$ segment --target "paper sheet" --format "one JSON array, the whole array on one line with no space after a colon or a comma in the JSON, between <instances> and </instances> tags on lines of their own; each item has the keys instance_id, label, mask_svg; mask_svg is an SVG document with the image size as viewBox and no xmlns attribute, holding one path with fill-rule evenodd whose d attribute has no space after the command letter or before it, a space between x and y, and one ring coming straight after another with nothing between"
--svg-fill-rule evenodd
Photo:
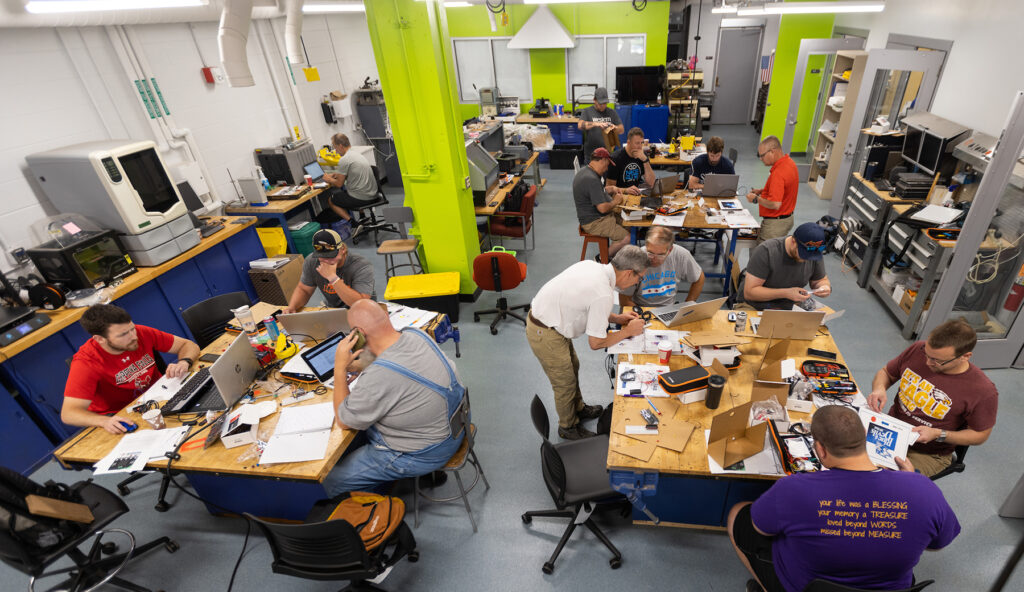
<instances>
[{"instance_id":1,"label":"paper sheet","mask_svg":"<svg viewBox=\"0 0 1024 592\"><path fill-rule=\"evenodd\" d=\"M94 474L99 475L112 473L141 471L151 459L164 458L164 453L173 450L188 431L189 426L181 426L162 430L140 429L133 433L122 436L113 450L107 455L94 464Z\"/></svg>"},{"instance_id":2,"label":"paper sheet","mask_svg":"<svg viewBox=\"0 0 1024 592\"><path fill-rule=\"evenodd\" d=\"M391 322L395 330L399 330L410 326L420 328L436 316L437 313L416 308L410 307L398 307L390 315Z\"/></svg>"},{"instance_id":3,"label":"paper sheet","mask_svg":"<svg viewBox=\"0 0 1024 592\"><path fill-rule=\"evenodd\" d=\"M725 224L730 228L759 228L760 225L750 212L744 208L736 210L731 210L722 212L725 219Z\"/></svg>"},{"instance_id":4,"label":"paper sheet","mask_svg":"<svg viewBox=\"0 0 1024 592\"><path fill-rule=\"evenodd\" d=\"M191 374L176 378L171 378L165 374L155 382L143 394L139 400L140 403L151 401L163 402L168 400L176 393Z\"/></svg>"},{"instance_id":5,"label":"paper sheet","mask_svg":"<svg viewBox=\"0 0 1024 592\"><path fill-rule=\"evenodd\" d=\"M282 411L275 429L274 435L284 435L325 430L329 432L334 422L334 414L333 403L327 402L318 404L284 408Z\"/></svg>"},{"instance_id":6,"label":"paper sheet","mask_svg":"<svg viewBox=\"0 0 1024 592\"><path fill-rule=\"evenodd\" d=\"M275 434L269 440L260 458L260 464L271 464L289 462L300 462L323 459L326 455L330 436L330 429L311 432L283 434Z\"/></svg>"},{"instance_id":7,"label":"paper sheet","mask_svg":"<svg viewBox=\"0 0 1024 592\"><path fill-rule=\"evenodd\" d=\"M656 225L672 227L683 227L685 220L685 215L668 216L656 215L653 220L653 224Z\"/></svg>"},{"instance_id":8,"label":"paper sheet","mask_svg":"<svg viewBox=\"0 0 1024 592\"><path fill-rule=\"evenodd\" d=\"M619 342L607 348L608 354L640 354L645 353L644 344L645 346L644 335L640 335L630 337Z\"/></svg>"},{"instance_id":9,"label":"paper sheet","mask_svg":"<svg viewBox=\"0 0 1024 592\"><path fill-rule=\"evenodd\" d=\"M625 362L619 364L616 380L616 395L629 395L631 390L638 389L643 394L653 397L665 397L669 396L660 387L657 381L657 376L670 370L667 366L663 366L652 364L633 364ZM630 370L636 370L636 378L623 382L621 375Z\"/></svg>"},{"instance_id":10,"label":"paper sheet","mask_svg":"<svg viewBox=\"0 0 1024 592\"><path fill-rule=\"evenodd\" d=\"M770 435L766 430L765 444L762 450L756 454L741 461L744 468L728 470L722 467L709 455L707 457L709 469L712 474L751 474L774 475L783 475L784 471L780 465L773 450L773 446L769 441ZM705 430L705 441L708 442L710 437L710 430Z\"/></svg>"}]
</instances>

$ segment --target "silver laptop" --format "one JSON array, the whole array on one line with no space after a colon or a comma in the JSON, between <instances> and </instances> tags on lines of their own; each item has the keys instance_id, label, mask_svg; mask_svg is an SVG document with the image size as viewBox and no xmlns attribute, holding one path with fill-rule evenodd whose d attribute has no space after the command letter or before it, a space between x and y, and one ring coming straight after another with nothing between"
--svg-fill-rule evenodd
<instances>
[{"instance_id":1,"label":"silver laptop","mask_svg":"<svg viewBox=\"0 0 1024 592\"><path fill-rule=\"evenodd\" d=\"M261 367L256 355L248 341L247 336L243 333L238 335L226 351L214 363L209 369L212 380L226 407L230 408L248 391Z\"/></svg>"},{"instance_id":2,"label":"silver laptop","mask_svg":"<svg viewBox=\"0 0 1024 592\"><path fill-rule=\"evenodd\" d=\"M325 310L312 311L289 314L278 314L277 319L283 328L292 338L297 338L301 341L312 339L316 341L322 341L329 336L341 331L347 331L351 329L347 321L348 309L329 309Z\"/></svg>"},{"instance_id":3,"label":"silver laptop","mask_svg":"<svg viewBox=\"0 0 1024 592\"><path fill-rule=\"evenodd\" d=\"M816 336L819 328L826 315L825 311L816 312L785 310L770 310L763 310L757 323L752 323L755 333L761 337L768 337L777 339L813 340Z\"/></svg>"},{"instance_id":4,"label":"silver laptop","mask_svg":"<svg viewBox=\"0 0 1024 592\"><path fill-rule=\"evenodd\" d=\"M720 298L700 303L687 303L676 309L674 307L663 307L653 311L654 316L670 328L679 325L711 318L727 301L726 297Z\"/></svg>"},{"instance_id":5,"label":"silver laptop","mask_svg":"<svg viewBox=\"0 0 1024 592\"><path fill-rule=\"evenodd\" d=\"M704 185L702 191L702 195L706 197L732 197L736 196L738 186L739 176L734 174L706 174L703 180Z\"/></svg>"}]
</instances>

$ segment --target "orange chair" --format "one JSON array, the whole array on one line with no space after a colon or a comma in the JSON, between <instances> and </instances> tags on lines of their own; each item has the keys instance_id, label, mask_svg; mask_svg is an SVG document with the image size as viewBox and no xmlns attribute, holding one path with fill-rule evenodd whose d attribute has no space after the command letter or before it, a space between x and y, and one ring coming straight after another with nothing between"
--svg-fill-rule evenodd
<instances>
[{"instance_id":1,"label":"orange chair","mask_svg":"<svg viewBox=\"0 0 1024 592\"><path fill-rule=\"evenodd\" d=\"M509 316L516 318L526 324L526 320L524 316L511 312L518 309L529 311L530 304L515 305L510 307L506 298L502 296L502 291L514 288L526 279L527 269L526 264L518 261L511 253L496 251L479 254L473 261L473 280L481 290L495 291L498 295L497 308L474 312L474 321L479 322L481 315L496 314L490 326L491 335L497 334L497 323Z\"/></svg>"},{"instance_id":2,"label":"orange chair","mask_svg":"<svg viewBox=\"0 0 1024 592\"><path fill-rule=\"evenodd\" d=\"M579 234L584 240L580 261L587 260L587 251L589 243L594 243L598 245L601 262L605 264L609 263L609 245L610 241L608 238L586 233L581 226L578 227Z\"/></svg>"}]
</instances>

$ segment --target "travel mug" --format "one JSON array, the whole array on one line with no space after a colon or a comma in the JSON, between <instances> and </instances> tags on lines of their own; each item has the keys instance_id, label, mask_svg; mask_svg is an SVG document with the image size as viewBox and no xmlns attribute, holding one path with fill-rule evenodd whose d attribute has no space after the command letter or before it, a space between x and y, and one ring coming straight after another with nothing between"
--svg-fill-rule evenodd
<instances>
[{"instance_id":1,"label":"travel mug","mask_svg":"<svg viewBox=\"0 0 1024 592\"><path fill-rule=\"evenodd\" d=\"M719 405L724 387L726 383L726 378L716 374L709 376L708 381L707 394L705 400L705 404L708 409L717 409Z\"/></svg>"}]
</instances>

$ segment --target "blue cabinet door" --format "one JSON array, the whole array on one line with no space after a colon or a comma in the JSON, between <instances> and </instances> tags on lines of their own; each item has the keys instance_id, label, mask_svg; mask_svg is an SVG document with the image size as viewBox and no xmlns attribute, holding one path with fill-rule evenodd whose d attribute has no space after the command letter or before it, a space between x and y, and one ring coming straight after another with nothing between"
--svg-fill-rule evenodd
<instances>
[{"instance_id":1,"label":"blue cabinet door","mask_svg":"<svg viewBox=\"0 0 1024 592\"><path fill-rule=\"evenodd\" d=\"M42 423L41 427L56 441L64 440L78 429L64 424L60 419L60 411L63 401L63 394L69 371L67 361L72 357L78 347L72 348L63 334L58 333L34 345L31 349L5 361L0 368L6 378L23 396L23 402Z\"/></svg>"},{"instance_id":2,"label":"blue cabinet door","mask_svg":"<svg viewBox=\"0 0 1024 592\"><path fill-rule=\"evenodd\" d=\"M152 327L174 335L183 336L188 336L187 329L177 309L171 306L156 282L149 282L116 300L112 303L120 306L130 313L134 322L140 324ZM202 290L202 285L193 288L198 291Z\"/></svg>"},{"instance_id":3,"label":"blue cabinet door","mask_svg":"<svg viewBox=\"0 0 1024 592\"><path fill-rule=\"evenodd\" d=\"M235 292L244 291L245 287L240 280L233 260L232 260L225 244L221 243L202 253L193 259L198 266L201 273L212 296Z\"/></svg>"},{"instance_id":4,"label":"blue cabinet door","mask_svg":"<svg viewBox=\"0 0 1024 592\"><path fill-rule=\"evenodd\" d=\"M3 452L2 464L8 468L23 474L28 474L47 460L53 445L43 432L20 406L14 397L0 384L0 448Z\"/></svg>"},{"instance_id":5,"label":"blue cabinet door","mask_svg":"<svg viewBox=\"0 0 1024 592\"><path fill-rule=\"evenodd\" d=\"M189 260L169 270L157 278L156 281L164 297L177 317L180 318L183 311L195 304L212 296L198 267L193 261ZM188 333L189 339L195 339ZM180 325L185 326L183 319Z\"/></svg>"},{"instance_id":6,"label":"blue cabinet door","mask_svg":"<svg viewBox=\"0 0 1024 592\"><path fill-rule=\"evenodd\" d=\"M267 257L266 253L254 227L249 227L223 243L226 247L233 263L239 280L253 302L258 301L258 297L248 274L250 261Z\"/></svg>"}]
</instances>

